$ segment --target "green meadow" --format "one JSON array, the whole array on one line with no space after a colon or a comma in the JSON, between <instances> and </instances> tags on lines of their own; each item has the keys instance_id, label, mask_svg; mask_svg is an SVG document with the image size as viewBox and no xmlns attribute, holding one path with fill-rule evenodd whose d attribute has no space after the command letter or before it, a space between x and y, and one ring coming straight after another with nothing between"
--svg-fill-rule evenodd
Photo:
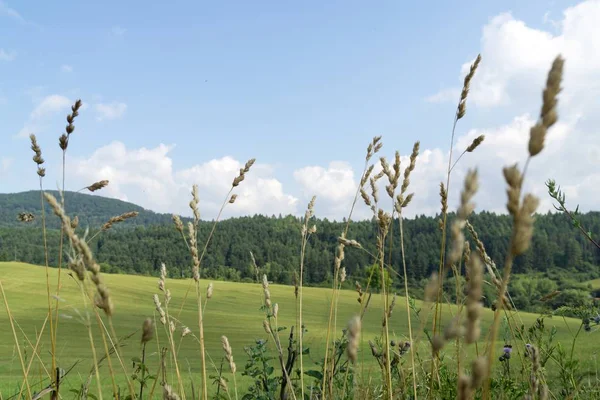
<instances>
[{"instance_id":1,"label":"green meadow","mask_svg":"<svg viewBox=\"0 0 600 400\"><path fill-rule=\"evenodd\" d=\"M221 365L223 354L220 337L225 334L229 339L240 374L247 360L244 347L267 337L262 325L265 316L261 308L263 302L261 285L215 281L213 297L206 304L204 326L209 374L213 374ZM29 373L29 383L34 390L39 390L49 384L48 373L36 359L41 358L46 369L51 362L48 324L42 334L36 356L33 351L48 312L45 268L22 263L0 262L0 278L15 325L15 330L27 365L32 356L36 358ZM59 302L60 306L57 345L57 364L65 370L72 368L62 383L61 390L79 387L89 374L93 364L85 321L86 312L81 291L67 270L63 270ZM119 337L132 335L121 349L124 362L131 372L131 359L140 356L141 326L146 317L156 317L152 296L159 293L155 277L104 274L115 304L114 325ZM190 382L192 376L197 386L200 376L200 349L198 341L198 314L194 287L189 280L167 279L167 288L173 293L168 312L179 321L176 334L180 364L184 381ZM303 342L311 350L304 360L304 368L310 370L323 356L331 294L331 289L304 288L304 319L307 331ZM13 335L3 300L0 335L0 387L2 398L6 399L17 392L23 376ZM362 378L379 373L379 369L370 353L368 342L381 334L382 306L380 295L374 294L364 317L360 353ZM294 287L272 284L270 288L272 301L279 305L278 326L290 328L296 322ZM341 290L336 317L338 338L349 319L360 311L356 291ZM581 323L578 319L555 317L545 319L546 326L556 326L556 340L568 348ZM389 322L391 338L397 341L407 340L407 315L405 299L399 296ZM575 345L576 358L590 371L596 371L597 347L592 339L587 339L584 331ZM152 372L156 371L161 347L167 345L164 327L158 323L158 336L148 343L147 362ZM413 312L413 329L418 335L419 368L427 369L431 358L429 344ZM522 324L529 328L539 315L519 312L511 314L511 326ZM491 324L493 312L485 308L482 319L483 330L478 349L485 347L487 329ZM496 354L501 355L505 339L510 337L508 324L503 322L496 344ZM103 353L98 324L91 313L92 326L98 355ZM106 362L101 365L102 384L109 394L111 384ZM457 348L448 344L443 351L444 360L454 362ZM443 323L450 322L456 306L443 305ZM126 390L124 375L113 356L113 367L117 373L122 390ZM424 320L430 307L416 300L415 306ZM289 329L280 332L283 347L287 348ZM50 268L49 273L52 286L57 280L58 269ZM183 325L189 327L193 334L180 339ZM175 383L174 368L169 368L167 380ZM522 344L513 343L518 354L522 353ZM245 378L241 376L240 387L245 387ZM547 368L552 371L557 368L550 363ZM206 288L209 282L202 281L201 287ZM277 371L278 366L275 358L272 362ZM474 346L469 346L467 351L474 352ZM424 325L430 328L430 319ZM188 289L189 295L183 304Z\"/></svg>"}]
</instances>

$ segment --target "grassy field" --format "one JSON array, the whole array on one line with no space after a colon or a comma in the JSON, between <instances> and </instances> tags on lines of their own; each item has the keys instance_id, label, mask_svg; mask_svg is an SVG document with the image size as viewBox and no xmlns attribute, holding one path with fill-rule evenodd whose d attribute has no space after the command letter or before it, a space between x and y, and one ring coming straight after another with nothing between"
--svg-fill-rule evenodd
<instances>
[{"instance_id":1,"label":"grassy field","mask_svg":"<svg viewBox=\"0 0 600 400\"><path fill-rule=\"evenodd\" d=\"M223 354L219 336L227 334L240 372L247 358L242 347L252 344L258 338L267 338L261 323L265 316L260 309L262 301L260 285L225 282L214 282L214 294L207 304L205 318L207 353L218 367ZM0 277L13 318L17 324L16 328L20 346L26 349L27 358L32 357L32 347L28 342L34 343L47 314L47 302L45 269L38 266L10 262L0 264ZM120 275L104 275L114 299L116 309L114 318L118 335L123 336L136 332L122 349L128 370L131 366L131 358L140 355L140 328L145 318L154 316L153 294L158 293L157 278ZM61 291L61 316L58 331L57 357L60 367L66 369L78 362L64 382L63 386L78 388L89 372L92 365L90 346L86 329L79 315L85 314L81 293L72 278L63 273L64 286ZM306 287L304 294L305 323L308 330L304 341L311 350L304 362L309 369L323 354L331 290ZM22 373L6 311L2 304L0 339L0 390L4 399L13 394L22 381ZM271 285L272 300L280 306L279 325L290 327L296 319L294 287ZM374 295L363 325L361 357L371 358L367 341L380 335L381 319L381 300L378 295ZM198 342L190 335L181 340L180 357L183 365L189 366L185 374L196 375L200 367ZM350 318L360 310L354 291L341 291L337 317L337 336ZM406 313L404 298L399 297L390 322L391 336L397 340L407 340ZM546 325L555 325L557 329L557 340L570 347L571 337L580 325L578 320L555 318L547 320ZM192 288L189 280L167 280L167 286L174 296L169 308L172 315L177 315L188 287ZM576 349L580 361L595 369L595 362L598 351L594 342L584 337L578 341ZM193 295L188 298L179 320L194 332L198 332L196 299ZM148 362L154 370L158 364L158 348L164 344L164 331L159 345L155 339L149 343ZM47 328L41 342L40 355L47 367L50 363ZM48 377L38 362L34 362L30 374L31 383ZM516 322L530 326L538 316L533 314L519 313L515 317ZM482 344L493 314L487 308L484 313ZM428 355L428 345L420 334L420 358ZM103 354L100 343L98 326L93 326L99 354ZM444 306L444 320L448 321L454 307ZM500 354L505 340L501 332L496 352ZM452 359L455 355L454 347L447 346L446 357ZM51 269L51 282L56 282L57 269ZM282 333L282 342L287 346L287 330ZM102 384L109 388L108 373ZM35 387L41 388L48 383L48 379ZM374 363L366 363L373 366L373 373L377 370Z\"/></svg>"},{"instance_id":2,"label":"grassy field","mask_svg":"<svg viewBox=\"0 0 600 400\"><path fill-rule=\"evenodd\" d=\"M597 290L600 289L600 279L596 279L585 282L585 283L591 285L591 287L593 290Z\"/></svg>"}]
</instances>

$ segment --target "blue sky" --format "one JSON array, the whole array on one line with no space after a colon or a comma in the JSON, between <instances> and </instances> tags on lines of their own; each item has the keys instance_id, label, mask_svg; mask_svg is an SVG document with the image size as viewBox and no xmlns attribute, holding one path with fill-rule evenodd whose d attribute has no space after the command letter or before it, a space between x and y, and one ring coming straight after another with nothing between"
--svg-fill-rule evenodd
<instances>
[{"instance_id":1,"label":"blue sky","mask_svg":"<svg viewBox=\"0 0 600 400\"><path fill-rule=\"evenodd\" d=\"M588 11L600 8L597 1L411 2L181 2L62 2L0 1L0 166L0 192L28 191L37 185L26 133L36 133L48 161L48 186L55 188L59 171L57 138L65 126L66 103L81 97L85 104L69 149L71 190L107 174L116 185L102 195L127 199L160 212L185 212L185 204L180 195L193 182L205 188L207 216L213 213L239 163L256 156L259 166L255 179L248 182L247 199L232 215L259 212L300 212L312 193L324 199L318 211L335 219L347 214L348 195L359 176L366 145L374 134L383 136L387 157L397 149L408 155L414 141L421 140L421 148L445 158L456 100L450 95L461 83L461 68L481 52L484 60L493 59L496 67L482 71L484 83L473 88L479 93L459 131L459 136L472 131L495 133L513 125L527 113L533 120L538 112L542 81L555 53L577 47L596 48L567 18L569 8L579 18L591 18ZM440 172L429 163L430 189L422 189L423 201L413 212L434 213ZM482 192L482 208L501 210L503 204L490 201L503 195L501 184ZM513 51L505 40L521 36L529 44ZM586 103L567 110L566 115L585 117ZM577 200L583 200L582 188L572 190ZM479 165L476 158L466 161L465 168ZM228 180L225 185L214 185L216 177ZM148 182L131 184L137 175ZM574 116L574 131L582 123ZM514 60L531 57L531 63ZM485 166L489 157L478 160Z\"/></svg>"}]
</instances>

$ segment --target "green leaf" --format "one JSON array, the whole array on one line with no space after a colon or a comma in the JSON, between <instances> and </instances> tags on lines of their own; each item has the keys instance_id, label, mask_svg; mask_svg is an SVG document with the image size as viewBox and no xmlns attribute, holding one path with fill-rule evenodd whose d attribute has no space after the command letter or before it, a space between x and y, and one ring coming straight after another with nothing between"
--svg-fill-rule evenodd
<instances>
[{"instance_id":1,"label":"green leaf","mask_svg":"<svg viewBox=\"0 0 600 400\"><path fill-rule=\"evenodd\" d=\"M305 371L305 375L307 375L316 379L321 380L323 379L323 375L321 371L313 370L307 370L309 371Z\"/></svg>"}]
</instances>

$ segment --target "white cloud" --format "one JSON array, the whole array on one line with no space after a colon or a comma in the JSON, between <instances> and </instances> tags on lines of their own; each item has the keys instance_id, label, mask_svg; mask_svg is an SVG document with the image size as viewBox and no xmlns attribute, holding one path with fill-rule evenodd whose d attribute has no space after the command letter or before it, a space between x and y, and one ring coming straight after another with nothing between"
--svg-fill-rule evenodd
<instances>
[{"instance_id":1,"label":"white cloud","mask_svg":"<svg viewBox=\"0 0 600 400\"><path fill-rule=\"evenodd\" d=\"M65 73L69 73L73 72L73 67L70 65L65 64L60 67L61 71Z\"/></svg>"},{"instance_id":2,"label":"white cloud","mask_svg":"<svg viewBox=\"0 0 600 400\"><path fill-rule=\"evenodd\" d=\"M98 114L97 119L98 121L107 120L112 120L120 118L124 115L127 109L127 105L125 103L117 102L113 102L109 104L105 104L101 103L95 105L95 109Z\"/></svg>"},{"instance_id":3,"label":"white cloud","mask_svg":"<svg viewBox=\"0 0 600 400\"><path fill-rule=\"evenodd\" d=\"M68 110L72 102L67 97L57 94L53 94L41 98L30 115L28 120L24 125L22 129L17 133L16 137L27 137L32 133L39 133L39 131L44 129L46 120L52 116L62 111Z\"/></svg>"},{"instance_id":4,"label":"white cloud","mask_svg":"<svg viewBox=\"0 0 600 400\"><path fill-rule=\"evenodd\" d=\"M34 120L39 119L45 116L50 115L68 108L71 104L71 101L66 97L61 95L53 94L45 97L36 107L31 114L31 119Z\"/></svg>"},{"instance_id":5,"label":"white cloud","mask_svg":"<svg viewBox=\"0 0 600 400\"><path fill-rule=\"evenodd\" d=\"M487 107L510 104L524 95L540 97L538 92L530 90L542 85L552 60L560 53L566 58L565 101L589 83L597 89L600 84L598 79L600 66L600 43L597 39L600 35L600 0L588 0L565 10L561 20L555 24L559 28L556 34L527 26L525 22L517 19L509 13L504 13L495 17L483 28L481 42L482 62L472 83L468 102L476 106ZM445 98L443 94L460 88L454 87L430 96L430 98ZM460 76L460 84L472 61L463 65ZM448 101L457 101L449 97Z\"/></svg>"},{"instance_id":6,"label":"white cloud","mask_svg":"<svg viewBox=\"0 0 600 400\"><path fill-rule=\"evenodd\" d=\"M317 196L316 209L320 217L336 218L348 212L357 189L358 182L355 181L353 168L349 163L340 161L332 161L326 169L320 166L308 166L294 171L294 179L300 184L305 198L310 198L314 195Z\"/></svg>"},{"instance_id":7,"label":"white cloud","mask_svg":"<svg viewBox=\"0 0 600 400\"><path fill-rule=\"evenodd\" d=\"M200 201L200 209L204 218L214 218L231 186L232 181L244 164L230 157L215 159L180 170L174 170L172 160L169 154L175 147L162 144L154 148L127 149L122 142L113 142L97 150L88 158L74 159L69 168L78 185L85 186L102 179L108 179L110 183L101 194L133 202L147 208L161 212L173 212L190 215L188 204L192 185L196 183L199 187ZM269 215L278 213L287 214L296 212L296 198L284 192L282 184L272 176L273 172L270 166L262 164L255 164L244 180L233 193L239 194L235 204L227 206L226 216L260 213Z\"/></svg>"},{"instance_id":8,"label":"white cloud","mask_svg":"<svg viewBox=\"0 0 600 400\"><path fill-rule=\"evenodd\" d=\"M18 21L21 22L25 22L24 18L14 9L9 7L4 1L0 1L0 15L3 15Z\"/></svg>"},{"instance_id":9,"label":"white cloud","mask_svg":"<svg viewBox=\"0 0 600 400\"><path fill-rule=\"evenodd\" d=\"M451 101L457 102L459 98L461 90L457 88L448 88L450 89L445 89L433 95L427 97L425 101L432 103L441 103Z\"/></svg>"},{"instance_id":10,"label":"white cloud","mask_svg":"<svg viewBox=\"0 0 600 400\"><path fill-rule=\"evenodd\" d=\"M552 209L552 202L546 192L545 181L552 177L566 191L568 203L574 207L578 203L583 211L597 209L597 200L600 196L600 171L597 164L600 159L600 140L597 134L600 118L596 111L600 92L600 34L600 0L583 2L564 11L556 33L532 28L509 14L502 14L492 18L482 31L482 63L471 86L468 103L478 108L504 106L503 115L509 115L503 124L478 127L456 137L453 158L457 157L478 135L485 134L486 140L475 152L466 154L453 171L449 195L450 209L456 209L463 180L468 168L478 167L481 187L475 199L478 209L505 213L506 196L502 168L518 162L522 168L526 159L530 127L535 123L542 101L541 95L552 60L559 52L566 58L562 91L559 97L559 122L549 131L543 152L530 161L524 188L541 198L540 212ZM431 215L439 212L439 183L445 180L448 156L446 149L426 149L421 151L416 168L411 177L410 191L416 193L413 202L405 211L408 216L422 213ZM348 213L353 194L351 188L354 181L350 179L347 186L329 168L311 167L300 170L295 176L306 192L313 192L329 201L325 214L334 214L340 219ZM446 89L428 98L428 102L457 101L458 87ZM343 177L358 176L360 172L346 167ZM462 65L461 78L467 72L472 60ZM405 155L401 161L405 167L407 162ZM388 195L381 189L381 198ZM390 160L392 154L384 153Z\"/></svg>"},{"instance_id":11,"label":"white cloud","mask_svg":"<svg viewBox=\"0 0 600 400\"><path fill-rule=\"evenodd\" d=\"M6 51L5 50L0 48L0 61L13 61L16 57L16 53L13 51L10 52Z\"/></svg>"},{"instance_id":12,"label":"white cloud","mask_svg":"<svg viewBox=\"0 0 600 400\"><path fill-rule=\"evenodd\" d=\"M111 31L112 35L117 36L123 36L126 32L127 30L124 28L119 26L115 26L111 28Z\"/></svg>"}]
</instances>

